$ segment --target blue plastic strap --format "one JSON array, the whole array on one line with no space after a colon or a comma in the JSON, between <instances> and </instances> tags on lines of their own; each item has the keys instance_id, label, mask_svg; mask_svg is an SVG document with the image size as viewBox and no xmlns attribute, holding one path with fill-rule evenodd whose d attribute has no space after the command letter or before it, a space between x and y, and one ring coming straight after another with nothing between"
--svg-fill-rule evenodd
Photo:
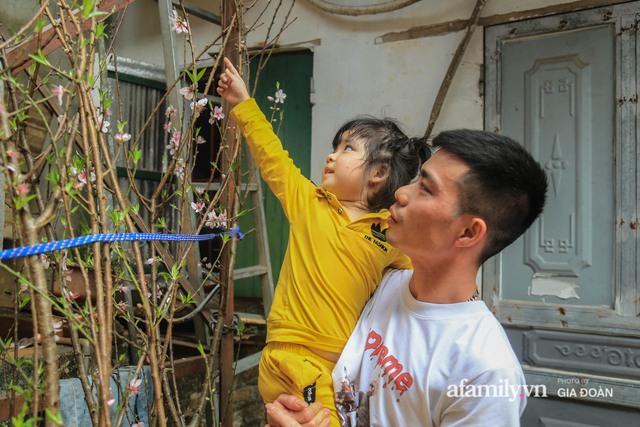
<instances>
[{"instance_id":1,"label":"blue plastic strap","mask_svg":"<svg viewBox=\"0 0 640 427\"><path fill-rule=\"evenodd\" d=\"M199 241L210 240L225 234L243 239L244 235L240 232L239 227L235 227L225 233L217 233L197 235L183 234L140 233L123 233L87 235L59 241L49 242L33 245L8 249L0 251L0 260L17 258L41 254L85 245L98 242L147 241Z\"/></svg>"}]
</instances>

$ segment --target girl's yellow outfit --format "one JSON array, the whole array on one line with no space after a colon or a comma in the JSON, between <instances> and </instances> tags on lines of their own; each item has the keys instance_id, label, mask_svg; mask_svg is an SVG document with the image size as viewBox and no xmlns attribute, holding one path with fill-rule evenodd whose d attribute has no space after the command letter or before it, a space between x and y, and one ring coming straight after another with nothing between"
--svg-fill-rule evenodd
<instances>
[{"instance_id":1,"label":"girl's yellow outfit","mask_svg":"<svg viewBox=\"0 0 640 427\"><path fill-rule=\"evenodd\" d=\"M335 364L317 355L314 351L341 353L365 305L378 285L385 268L412 268L409 259L386 242L385 235L389 211L385 209L351 221L338 199L331 193L317 186L304 176L293 162L253 98L238 104L230 113L244 135L263 178L279 201L290 224L289 240L267 325L267 344L260 363L259 388L265 402L272 402L283 392L322 402L323 406L332 410L332 425L339 425L335 409L331 372Z\"/></svg>"}]
</instances>

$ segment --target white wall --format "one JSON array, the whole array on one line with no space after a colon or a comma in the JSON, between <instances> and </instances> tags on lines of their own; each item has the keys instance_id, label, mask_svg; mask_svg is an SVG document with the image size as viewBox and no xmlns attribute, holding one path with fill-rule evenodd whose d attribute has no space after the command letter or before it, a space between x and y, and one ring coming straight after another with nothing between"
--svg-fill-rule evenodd
<instances>
[{"instance_id":1,"label":"white wall","mask_svg":"<svg viewBox=\"0 0 640 427\"><path fill-rule=\"evenodd\" d=\"M319 183L321 169L335 131L343 122L359 114L394 117L405 125L406 132L411 135L420 135L424 133L433 103L448 66L459 43L463 37L463 32L403 41L376 44L376 38L390 32L398 32L413 27L469 18L477 0L423 0L401 10L373 16L349 17L326 14L302 0L297 0L291 14L295 20L278 41L281 46L299 46L312 47L314 52L314 89L313 100L311 178ZM463 127L483 128L483 103L479 90L480 73L483 60L483 43L482 28L477 28L450 89L435 130ZM118 54L151 63L163 64L159 33L157 3L152 0L138 0L131 5L119 35ZM537 0L521 1L489 0L482 16L494 15L564 3L569 1ZM219 34L220 28L195 18L191 23L196 41L196 51ZM273 12L272 6L263 17L264 24L248 35L247 45L251 46L263 41ZM261 0L246 16L246 23L252 23L265 1ZM205 0L193 2L211 11L212 6ZM286 93L286 75L279 79ZM290 5L290 0L284 0L283 11Z\"/></svg>"}]
</instances>

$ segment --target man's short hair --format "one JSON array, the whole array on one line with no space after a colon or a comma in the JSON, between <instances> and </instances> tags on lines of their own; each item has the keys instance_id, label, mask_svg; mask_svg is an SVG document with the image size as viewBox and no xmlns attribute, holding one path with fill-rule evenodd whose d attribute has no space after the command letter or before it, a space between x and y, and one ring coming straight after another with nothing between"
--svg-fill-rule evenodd
<instances>
[{"instance_id":1,"label":"man's short hair","mask_svg":"<svg viewBox=\"0 0 640 427\"><path fill-rule=\"evenodd\" d=\"M509 137L485 131L461 129L442 132L433 139L433 146L451 153L463 160L471 168L460 183L462 192L459 202L460 214L471 214L480 216L487 223L487 240L479 260L479 265L509 245L528 229L541 213L545 205L548 182L546 173L540 165L524 147Z\"/></svg>"}]
</instances>

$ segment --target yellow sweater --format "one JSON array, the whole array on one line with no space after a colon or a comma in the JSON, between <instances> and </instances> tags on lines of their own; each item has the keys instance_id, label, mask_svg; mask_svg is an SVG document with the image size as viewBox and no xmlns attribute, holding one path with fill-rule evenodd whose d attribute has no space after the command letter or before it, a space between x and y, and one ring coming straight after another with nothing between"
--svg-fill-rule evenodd
<instances>
[{"instance_id":1,"label":"yellow sweater","mask_svg":"<svg viewBox=\"0 0 640 427\"><path fill-rule=\"evenodd\" d=\"M386 267L411 268L410 259L385 241L387 209L368 214L352 222L333 194L317 186L304 176L294 164L253 98L237 105L231 112L231 116L244 134L262 176L281 203L290 225L289 241L267 325L267 341L289 342L340 354L366 303L376 288Z\"/></svg>"}]
</instances>

